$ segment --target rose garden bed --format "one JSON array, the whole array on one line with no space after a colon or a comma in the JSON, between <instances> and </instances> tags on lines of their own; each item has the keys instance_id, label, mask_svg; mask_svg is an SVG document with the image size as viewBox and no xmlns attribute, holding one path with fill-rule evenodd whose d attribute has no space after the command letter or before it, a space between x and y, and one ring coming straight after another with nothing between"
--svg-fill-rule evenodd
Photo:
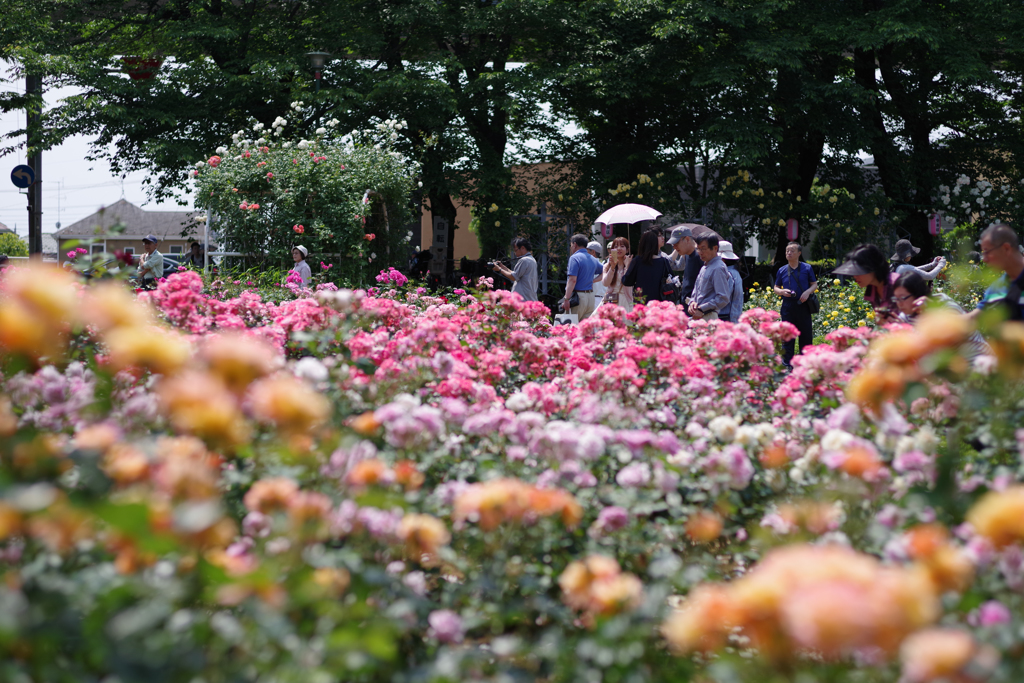
<instances>
[{"instance_id":1,"label":"rose garden bed","mask_svg":"<svg viewBox=\"0 0 1024 683\"><path fill-rule=\"evenodd\" d=\"M551 327L545 307L487 290L436 297L385 278L375 293L339 289L269 301L256 292L206 287L196 273L178 273L138 298L115 282L86 287L53 271L8 270L0 299L0 679L15 681L159 681L752 680L1018 680L1023 642L1020 591L1024 586L1024 489L1017 488L1024 448L1021 329L1007 324L996 333L993 358L972 368L955 351L969 329L936 313L917 326L840 328L781 372L777 347L795 331L772 311L749 309L738 324L692 321L675 305L655 303L629 314L611 305L577 327Z\"/></svg>"}]
</instances>

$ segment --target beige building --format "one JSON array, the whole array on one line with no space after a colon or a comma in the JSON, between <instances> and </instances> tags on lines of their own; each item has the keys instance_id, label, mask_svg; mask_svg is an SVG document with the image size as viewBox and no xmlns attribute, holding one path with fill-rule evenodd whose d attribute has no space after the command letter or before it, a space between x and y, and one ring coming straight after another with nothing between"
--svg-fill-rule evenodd
<instances>
[{"instance_id":1,"label":"beige building","mask_svg":"<svg viewBox=\"0 0 1024 683\"><path fill-rule=\"evenodd\" d=\"M123 251L137 255L143 253L142 238L151 234L159 238L158 250L165 255L182 255L186 253L190 242L202 238L202 225L194 220L198 212L186 211L147 211L122 199L103 209L54 233L58 246L59 260L61 264L67 261L67 251L75 247L89 248L92 253ZM113 226L124 225L124 232L112 231Z\"/></svg>"}]
</instances>

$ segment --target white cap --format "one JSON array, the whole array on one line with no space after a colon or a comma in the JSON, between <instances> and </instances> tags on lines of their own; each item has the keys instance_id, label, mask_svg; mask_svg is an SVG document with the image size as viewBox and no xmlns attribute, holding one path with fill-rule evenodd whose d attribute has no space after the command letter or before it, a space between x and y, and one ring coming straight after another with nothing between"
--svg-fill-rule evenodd
<instances>
[{"instance_id":1,"label":"white cap","mask_svg":"<svg viewBox=\"0 0 1024 683\"><path fill-rule=\"evenodd\" d=\"M299 250L302 254L304 259L308 254L308 252L307 248L301 245L298 245L292 248Z\"/></svg>"},{"instance_id":2,"label":"white cap","mask_svg":"<svg viewBox=\"0 0 1024 683\"><path fill-rule=\"evenodd\" d=\"M587 244L587 249L601 254L603 250L602 245L596 241L592 241Z\"/></svg>"}]
</instances>

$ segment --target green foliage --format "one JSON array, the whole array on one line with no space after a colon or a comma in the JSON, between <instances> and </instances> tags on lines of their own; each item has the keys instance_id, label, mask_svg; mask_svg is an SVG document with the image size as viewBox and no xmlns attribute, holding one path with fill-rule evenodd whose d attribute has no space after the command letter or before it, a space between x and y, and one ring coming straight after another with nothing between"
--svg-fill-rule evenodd
<instances>
[{"instance_id":1,"label":"green foliage","mask_svg":"<svg viewBox=\"0 0 1024 683\"><path fill-rule=\"evenodd\" d=\"M28 245L19 236L13 233L2 233L0 236L0 254L4 254L8 256L25 257L29 256Z\"/></svg>"},{"instance_id":2,"label":"green foliage","mask_svg":"<svg viewBox=\"0 0 1024 683\"><path fill-rule=\"evenodd\" d=\"M331 266L331 277L347 282L368 282L370 274L390 265L404 265L407 261L409 236L404 228L410 214L407 202L414 167L387 146L381 147L368 134L346 139L332 133L337 122L333 120L312 139L278 142L287 122L279 118L273 134L258 123L253 130L236 132L230 147L219 147L207 161L197 163L197 204L206 207L215 217L215 229L223 237L225 250L242 252L244 265L291 264L291 249L300 243L310 251L307 259L314 271L320 262Z\"/></svg>"}]
</instances>

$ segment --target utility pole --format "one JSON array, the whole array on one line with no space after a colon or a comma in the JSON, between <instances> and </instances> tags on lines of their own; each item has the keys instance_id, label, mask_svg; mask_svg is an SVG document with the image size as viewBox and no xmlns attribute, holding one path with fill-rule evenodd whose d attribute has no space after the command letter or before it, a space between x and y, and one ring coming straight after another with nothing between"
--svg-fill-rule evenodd
<instances>
[{"instance_id":1,"label":"utility pole","mask_svg":"<svg viewBox=\"0 0 1024 683\"><path fill-rule=\"evenodd\" d=\"M28 243L30 255L41 259L42 249L42 194L41 190L42 180L42 159L41 148L43 143L41 125L42 91L42 80L41 76L26 75L27 112L26 141L28 152L28 165L34 170L34 181L28 188L29 239Z\"/></svg>"}]
</instances>

